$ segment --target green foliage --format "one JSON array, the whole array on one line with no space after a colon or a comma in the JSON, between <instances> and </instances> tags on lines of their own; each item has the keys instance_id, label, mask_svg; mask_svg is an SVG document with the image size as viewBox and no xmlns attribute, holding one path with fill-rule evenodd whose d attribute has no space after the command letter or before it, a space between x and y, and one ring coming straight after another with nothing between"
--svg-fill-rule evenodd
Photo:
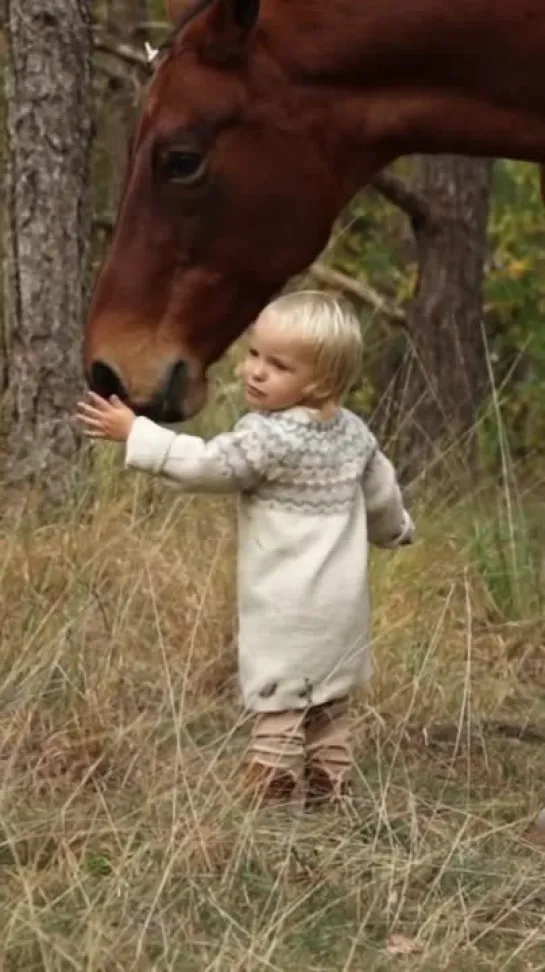
<instances>
[{"instance_id":1,"label":"green foliage","mask_svg":"<svg viewBox=\"0 0 545 972\"><path fill-rule=\"evenodd\" d=\"M508 503L497 503L496 509L482 509L474 511L468 559L475 564L486 592L489 612L494 621L517 621L534 617L539 618L543 613L543 542L545 538L542 513L529 507L512 510Z\"/></svg>"},{"instance_id":2,"label":"green foliage","mask_svg":"<svg viewBox=\"0 0 545 972\"><path fill-rule=\"evenodd\" d=\"M542 325L542 316L545 309L545 209L540 194L537 167L523 163L504 161L495 166L495 182L490 224L491 256L487 277L486 298L486 323L495 360L494 366L496 381L501 390L502 411L511 448L517 453L543 448L545 428L545 329Z\"/></svg>"}]
</instances>

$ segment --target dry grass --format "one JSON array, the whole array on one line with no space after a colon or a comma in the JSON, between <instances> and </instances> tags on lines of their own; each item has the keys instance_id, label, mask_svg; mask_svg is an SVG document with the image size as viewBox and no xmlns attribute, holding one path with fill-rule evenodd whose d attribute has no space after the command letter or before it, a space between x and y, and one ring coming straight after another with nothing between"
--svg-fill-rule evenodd
<instances>
[{"instance_id":1,"label":"dry grass","mask_svg":"<svg viewBox=\"0 0 545 972\"><path fill-rule=\"evenodd\" d=\"M94 486L96 502L84 515L75 502L62 525L39 525L31 515L4 524L1 540L2 653L0 659L0 969L6 972L115 972L213 972L298 972L410 970L528 970L545 968L545 894L541 845L530 841L527 826L543 801L545 720L544 626L535 549L542 550L543 526L524 532L513 509L506 517L502 493L442 510L438 503L418 512L420 544L399 554L372 554L378 672L371 695L354 700L359 776L355 805L345 812L253 811L245 805L237 784L246 731L239 714L233 641L233 505L229 499L188 498L138 476L114 476L112 453L106 452Z\"/></svg>"}]
</instances>

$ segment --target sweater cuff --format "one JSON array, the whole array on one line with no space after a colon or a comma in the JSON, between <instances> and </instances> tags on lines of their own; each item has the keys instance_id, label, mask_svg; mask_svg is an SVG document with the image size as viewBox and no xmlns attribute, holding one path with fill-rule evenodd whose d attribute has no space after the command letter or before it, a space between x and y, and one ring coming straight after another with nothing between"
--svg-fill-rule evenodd
<instances>
[{"instance_id":1,"label":"sweater cuff","mask_svg":"<svg viewBox=\"0 0 545 972\"><path fill-rule=\"evenodd\" d=\"M175 433L156 424L144 417L136 417L126 443L125 460L125 468L133 467L142 471L157 473L162 469L173 441L176 437Z\"/></svg>"},{"instance_id":2,"label":"sweater cuff","mask_svg":"<svg viewBox=\"0 0 545 972\"><path fill-rule=\"evenodd\" d=\"M415 524L406 509L404 512L404 523L401 534L398 540L398 545L409 545L414 542Z\"/></svg>"}]
</instances>

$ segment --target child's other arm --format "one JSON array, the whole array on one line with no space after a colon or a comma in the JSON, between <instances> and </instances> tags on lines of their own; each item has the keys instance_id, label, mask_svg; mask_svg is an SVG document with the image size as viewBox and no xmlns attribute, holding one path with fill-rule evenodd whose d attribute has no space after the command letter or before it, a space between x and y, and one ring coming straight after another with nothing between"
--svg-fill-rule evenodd
<instances>
[{"instance_id":1,"label":"child's other arm","mask_svg":"<svg viewBox=\"0 0 545 972\"><path fill-rule=\"evenodd\" d=\"M369 542L381 547L392 548L412 543L414 536L414 524L409 514L404 507L402 495L393 465L387 457L377 448L373 454L364 472L362 486L366 505L368 534Z\"/></svg>"}]
</instances>

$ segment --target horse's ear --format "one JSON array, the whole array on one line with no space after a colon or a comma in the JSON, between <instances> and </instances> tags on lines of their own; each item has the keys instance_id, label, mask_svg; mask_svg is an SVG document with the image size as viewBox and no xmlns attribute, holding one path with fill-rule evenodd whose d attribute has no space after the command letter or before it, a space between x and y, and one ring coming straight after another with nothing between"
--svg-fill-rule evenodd
<instances>
[{"instance_id":1,"label":"horse's ear","mask_svg":"<svg viewBox=\"0 0 545 972\"><path fill-rule=\"evenodd\" d=\"M175 24L180 20L182 16L191 6L190 0L166 0L166 9L169 20Z\"/></svg>"},{"instance_id":2,"label":"horse's ear","mask_svg":"<svg viewBox=\"0 0 545 972\"><path fill-rule=\"evenodd\" d=\"M258 21L260 9L260 0L212 0L201 21L202 25L199 41L199 45L203 58L213 63L225 63L242 58L245 54L248 36ZM167 0L171 3L182 5L184 0Z\"/></svg>"},{"instance_id":3,"label":"horse's ear","mask_svg":"<svg viewBox=\"0 0 545 972\"><path fill-rule=\"evenodd\" d=\"M213 5L225 8L224 13L229 14L231 20L241 31L247 32L256 24L259 14L260 0L223 0L218 4ZM191 0L166 0L166 8L168 17L171 22L176 23L181 19L184 14L189 13L193 9L198 9L198 4Z\"/></svg>"},{"instance_id":4,"label":"horse's ear","mask_svg":"<svg viewBox=\"0 0 545 972\"><path fill-rule=\"evenodd\" d=\"M249 32L256 24L259 16L260 8L260 0L231 0L226 4L231 10L231 16L238 29L244 33Z\"/></svg>"}]
</instances>

